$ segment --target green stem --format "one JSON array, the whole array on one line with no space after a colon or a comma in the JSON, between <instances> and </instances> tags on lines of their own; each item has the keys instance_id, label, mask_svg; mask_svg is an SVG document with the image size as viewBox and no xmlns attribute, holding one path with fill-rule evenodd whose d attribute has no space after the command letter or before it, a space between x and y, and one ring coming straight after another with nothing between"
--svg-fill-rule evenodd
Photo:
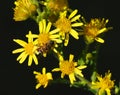
<instances>
[{"instance_id":1,"label":"green stem","mask_svg":"<svg viewBox=\"0 0 120 95\"><path fill-rule=\"evenodd\" d=\"M76 75L76 77L81 81L77 82L73 82L75 83L71 86L80 88L81 86L85 88L87 88L85 89L91 92L95 95L98 95L96 93L98 92L97 88L96 91L94 88L94 90L90 87L92 86L91 82L86 79L83 77Z\"/></svg>"}]
</instances>

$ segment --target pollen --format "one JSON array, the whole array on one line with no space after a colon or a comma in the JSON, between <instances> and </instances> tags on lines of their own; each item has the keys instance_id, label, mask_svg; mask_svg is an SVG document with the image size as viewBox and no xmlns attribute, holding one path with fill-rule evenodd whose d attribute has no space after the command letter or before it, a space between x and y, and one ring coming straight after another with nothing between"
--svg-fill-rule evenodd
<instances>
[{"instance_id":1,"label":"pollen","mask_svg":"<svg viewBox=\"0 0 120 95\"><path fill-rule=\"evenodd\" d=\"M28 43L25 47L25 51L30 55L34 54L33 53L34 47L33 43Z\"/></svg>"},{"instance_id":2,"label":"pollen","mask_svg":"<svg viewBox=\"0 0 120 95\"><path fill-rule=\"evenodd\" d=\"M86 35L88 35L94 38L95 37L97 36L97 31L99 30L95 27L91 27L93 26L89 25L86 27L85 34Z\"/></svg>"},{"instance_id":3,"label":"pollen","mask_svg":"<svg viewBox=\"0 0 120 95\"><path fill-rule=\"evenodd\" d=\"M38 38L38 43L41 45L47 44L50 40L49 35L48 33L42 33L44 34L40 34Z\"/></svg>"},{"instance_id":4,"label":"pollen","mask_svg":"<svg viewBox=\"0 0 120 95\"><path fill-rule=\"evenodd\" d=\"M56 11L56 12L65 10L68 6L68 4L67 0L51 0L48 2L48 6L52 11Z\"/></svg>"},{"instance_id":5,"label":"pollen","mask_svg":"<svg viewBox=\"0 0 120 95\"><path fill-rule=\"evenodd\" d=\"M114 82L109 79L109 78L105 76L101 82L101 87L104 89L108 88L112 88L114 84Z\"/></svg>"},{"instance_id":6,"label":"pollen","mask_svg":"<svg viewBox=\"0 0 120 95\"><path fill-rule=\"evenodd\" d=\"M94 38L95 37L100 34L99 31L100 30L104 28L105 28L106 24L108 21L109 20L105 20L103 17L103 19L99 19L95 18L96 19L91 19L90 23L87 24L85 30L85 34Z\"/></svg>"},{"instance_id":7,"label":"pollen","mask_svg":"<svg viewBox=\"0 0 120 95\"><path fill-rule=\"evenodd\" d=\"M60 32L68 33L71 29L71 21L68 19L64 17L59 19L56 21L56 27L60 29L62 31Z\"/></svg>"},{"instance_id":8,"label":"pollen","mask_svg":"<svg viewBox=\"0 0 120 95\"><path fill-rule=\"evenodd\" d=\"M38 79L38 81L41 85L45 85L48 81L48 79L46 75L45 74L41 75L43 74L39 75L37 79Z\"/></svg>"},{"instance_id":9,"label":"pollen","mask_svg":"<svg viewBox=\"0 0 120 95\"><path fill-rule=\"evenodd\" d=\"M67 75L68 75L74 72L75 67L73 62L65 61L63 62L61 62L60 66L61 72L62 72Z\"/></svg>"}]
</instances>

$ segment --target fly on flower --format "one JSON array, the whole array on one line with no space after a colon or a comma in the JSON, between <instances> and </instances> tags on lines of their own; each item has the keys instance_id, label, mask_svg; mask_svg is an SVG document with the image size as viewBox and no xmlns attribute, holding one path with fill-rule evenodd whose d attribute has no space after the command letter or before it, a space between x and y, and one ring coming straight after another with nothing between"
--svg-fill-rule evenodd
<instances>
[{"instance_id":1,"label":"fly on flower","mask_svg":"<svg viewBox=\"0 0 120 95\"><path fill-rule=\"evenodd\" d=\"M38 46L37 51L41 54L43 54L45 51L47 53L48 52L54 47L55 43L54 41L49 41L49 42L42 46L41 47L38 43L37 48Z\"/></svg>"},{"instance_id":2,"label":"fly on flower","mask_svg":"<svg viewBox=\"0 0 120 95\"><path fill-rule=\"evenodd\" d=\"M59 33L58 35L59 29L55 29L50 31L52 25L51 21L50 23L49 21L47 25L47 21L44 19L40 21L39 24L39 36L38 34L36 38L38 38L34 41L38 44L35 45L39 48L37 49L39 53L41 53L45 58L47 54L51 49L56 52L58 51L55 50L55 46L56 47L58 43L62 43L62 39L61 41L60 37Z\"/></svg>"}]
</instances>

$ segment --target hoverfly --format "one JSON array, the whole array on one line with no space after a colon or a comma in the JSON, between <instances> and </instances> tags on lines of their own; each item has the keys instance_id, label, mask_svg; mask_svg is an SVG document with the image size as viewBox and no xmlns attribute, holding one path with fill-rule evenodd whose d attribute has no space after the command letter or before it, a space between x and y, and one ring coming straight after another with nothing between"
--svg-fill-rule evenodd
<instances>
[{"instance_id":1,"label":"hoverfly","mask_svg":"<svg viewBox=\"0 0 120 95\"><path fill-rule=\"evenodd\" d=\"M41 46L38 44L37 47L38 45L37 51L41 54L49 52L53 47L54 47L55 43L54 41L49 41L49 42Z\"/></svg>"}]
</instances>

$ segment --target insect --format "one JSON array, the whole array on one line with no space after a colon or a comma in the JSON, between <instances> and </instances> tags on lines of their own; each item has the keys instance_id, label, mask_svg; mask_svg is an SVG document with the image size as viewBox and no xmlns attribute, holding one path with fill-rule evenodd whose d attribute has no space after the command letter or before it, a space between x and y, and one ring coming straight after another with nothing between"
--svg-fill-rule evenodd
<instances>
[{"instance_id":1,"label":"insect","mask_svg":"<svg viewBox=\"0 0 120 95\"><path fill-rule=\"evenodd\" d=\"M41 54L46 53L51 50L54 46L55 45L54 41L49 41L49 42L41 46L40 45L36 45L38 46L37 51Z\"/></svg>"}]
</instances>

